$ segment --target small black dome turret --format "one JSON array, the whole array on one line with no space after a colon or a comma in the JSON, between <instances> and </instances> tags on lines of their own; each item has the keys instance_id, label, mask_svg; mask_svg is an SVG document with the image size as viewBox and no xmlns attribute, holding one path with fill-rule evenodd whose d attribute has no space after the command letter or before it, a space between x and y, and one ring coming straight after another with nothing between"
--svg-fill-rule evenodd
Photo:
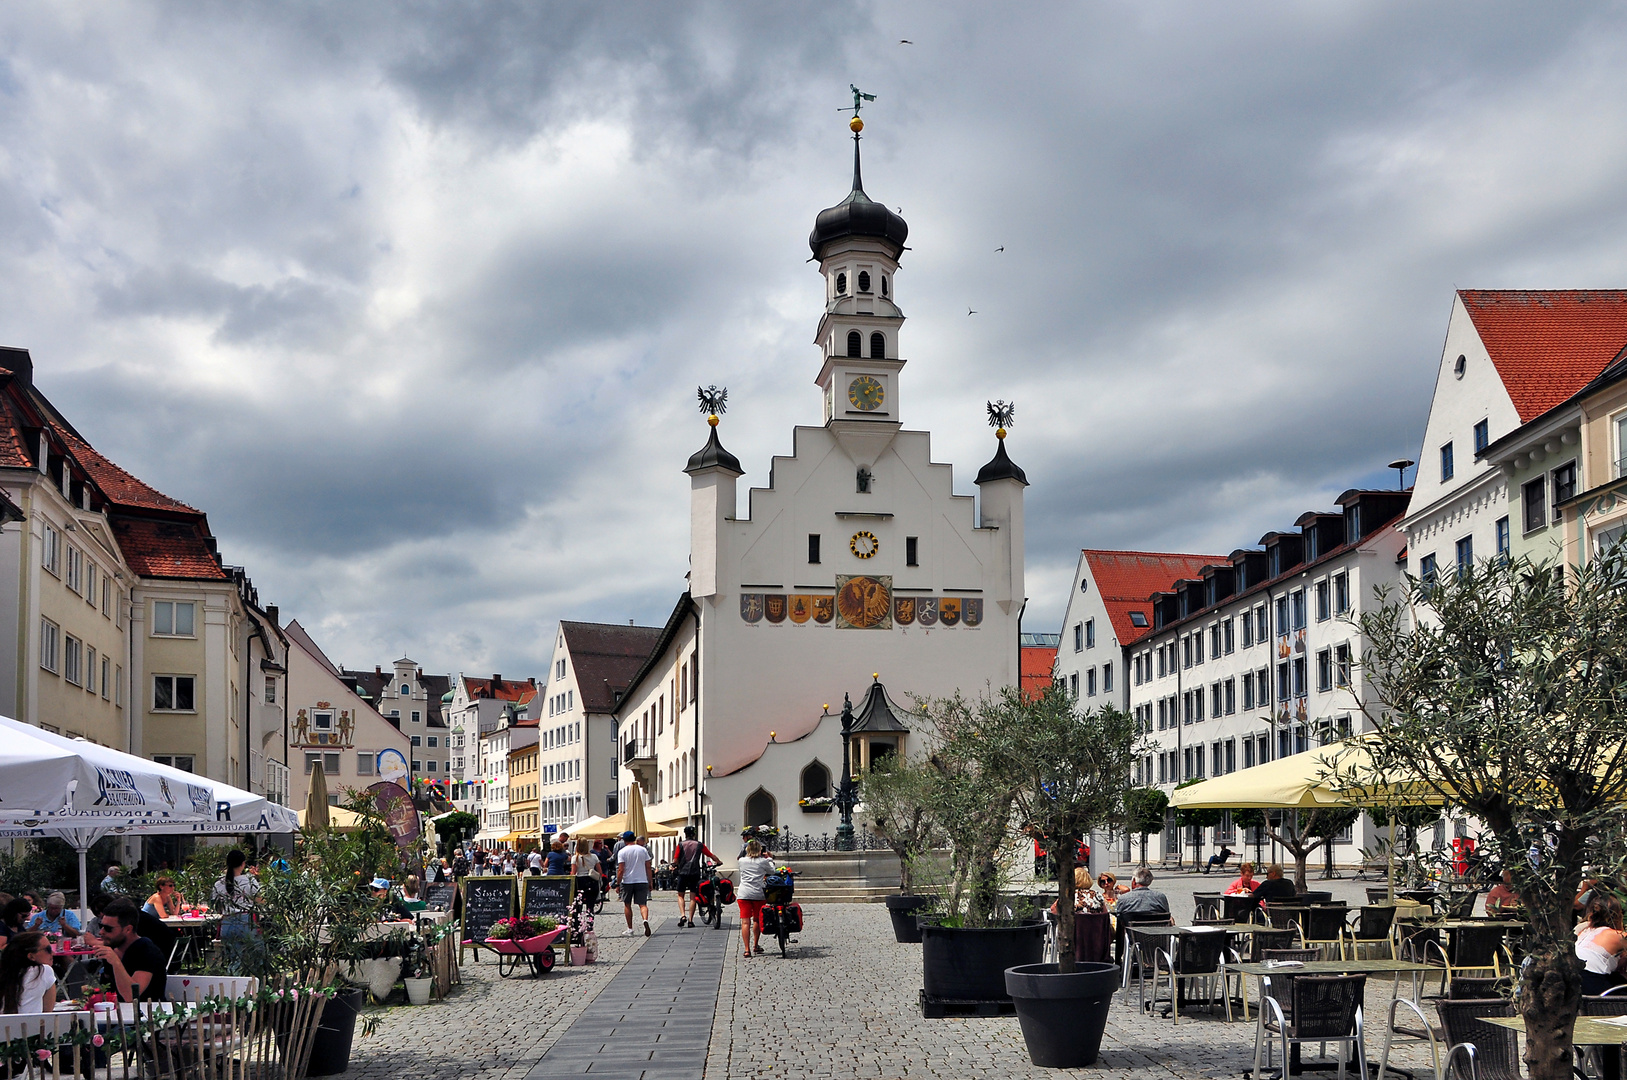
<instances>
[{"instance_id":1,"label":"small black dome turret","mask_svg":"<svg viewBox=\"0 0 1627 1080\"><path fill-rule=\"evenodd\" d=\"M743 475L744 471L736 457L722 446L717 433L716 419L714 415L707 444L689 458L684 472L691 474L715 467L719 467L736 475Z\"/></svg>"},{"instance_id":2,"label":"small black dome turret","mask_svg":"<svg viewBox=\"0 0 1627 1080\"><path fill-rule=\"evenodd\" d=\"M1006 451L1004 439L998 441L996 454L979 472L974 483L980 485L984 483L1008 479L1015 480L1025 486L1029 486L1024 471L1011 460Z\"/></svg>"},{"instance_id":3,"label":"small black dome turret","mask_svg":"<svg viewBox=\"0 0 1627 1080\"><path fill-rule=\"evenodd\" d=\"M898 260L908 236L908 227L903 218L884 205L869 198L862 188L859 148L855 140L853 189L840 203L819 212L808 242L815 258L821 259L828 244L850 237L874 238L885 243L894 262Z\"/></svg>"}]
</instances>

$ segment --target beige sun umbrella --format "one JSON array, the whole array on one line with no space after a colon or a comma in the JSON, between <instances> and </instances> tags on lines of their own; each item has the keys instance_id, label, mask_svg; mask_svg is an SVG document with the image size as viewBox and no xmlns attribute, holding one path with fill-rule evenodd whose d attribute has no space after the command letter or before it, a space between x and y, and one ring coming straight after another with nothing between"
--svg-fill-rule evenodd
<instances>
[{"instance_id":1,"label":"beige sun umbrella","mask_svg":"<svg viewBox=\"0 0 1627 1080\"><path fill-rule=\"evenodd\" d=\"M301 816L301 827L315 831L329 828L330 824L328 793L324 770L321 762L316 762L312 768L306 810Z\"/></svg>"},{"instance_id":2,"label":"beige sun umbrella","mask_svg":"<svg viewBox=\"0 0 1627 1080\"><path fill-rule=\"evenodd\" d=\"M627 829L632 831L638 837L647 837L649 833L641 792L641 786L637 783L629 784L629 799L626 813L627 817Z\"/></svg>"}]
</instances>

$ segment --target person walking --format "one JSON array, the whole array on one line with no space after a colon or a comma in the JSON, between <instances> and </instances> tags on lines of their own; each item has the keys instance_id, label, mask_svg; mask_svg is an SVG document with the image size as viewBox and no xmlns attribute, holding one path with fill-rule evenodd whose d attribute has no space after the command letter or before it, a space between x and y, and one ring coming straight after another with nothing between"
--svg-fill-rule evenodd
<instances>
[{"instance_id":1,"label":"person walking","mask_svg":"<svg viewBox=\"0 0 1627 1080\"><path fill-rule=\"evenodd\" d=\"M576 850L571 859L570 872L573 876L589 878L591 883L586 892L584 902L591 909L597 902L598 895L603 887L603 879L602 864L593 851L589 841L584 838L576 841Z\"/></svg>"},{"instance_id":2,"label":"person walking","mask_svg":"<svg viewBox=\"0 0 1627 1080\"><path fill-rule=\"evenodd\" d=\"M761 956L762 909L766 898L766 880L774 865L773 860L765 856L758 840L750 840L746 845L745 854L739 861L739 886L737 892L737 904L742 923L743 956L750 957L754 950Z\"/></svg>"},{"instance_id":3,"label":"person walking","mask_svg":"<svg viewBox=\"0 0 1627 1080\"><path fill-rule=\"evenodd\" d=\"M703 858L710 858L715 865L722 861L696 838L696 827L691 825L683 829L684 838L678 845L675 855L675 866L676 888L680 909L679 927L693 927L693 917L697 903L699 885L704 869Z\"/></svg>"},{"instance_id":4,"label":"person walking","mask_svg":"<svg viewBox=\"0 0 1627 1080\"><path fill-rule=\"evenodd\" d=\"M616 883L623 901L627 928L621 936L628 937L634 936L633 921L633 906L637 903L643 923L644 937L652 936L649 921L649 904L651 856L648 849L634 836L622 847L617 855L617 872ZM631 837L631 833L625 833L624 838Z\"/></svg>"}]
</instances>

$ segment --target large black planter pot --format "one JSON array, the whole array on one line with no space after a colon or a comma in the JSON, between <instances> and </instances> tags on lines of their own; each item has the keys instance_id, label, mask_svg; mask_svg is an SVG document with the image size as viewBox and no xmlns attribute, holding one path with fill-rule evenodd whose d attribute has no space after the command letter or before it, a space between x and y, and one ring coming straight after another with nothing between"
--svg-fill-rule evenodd
<instances>
[{"instance_id":1,"label":"large black planter pot","mask_svg":"<svg viewBox=\"0 0 1627 1080\"><path fill-rule=\"evenodd\" d=\"M928 998L949 1001L1010 1001L1003 974L1007 968L1039 963L1042 956L1046 931L1044 923L1036 922L1015 927L980 929L965 929L926 924L921 926L923 947L923 989Z\"/></svg>"},{"instance_id":2,"label":"large black planter pot","mask_svg":"<svg viewBox=\"0 0 1627 1080\"><path fill-rule=\"evenodd\" d=\"M929 907L932 901L930 897L918 895L890 895L884 898L892 923L896 941L903 943L920 943L922 939L917 920L917 913Z\"/></svg>"},{"instance_id":3,"label":"large black planter pot","mask_svg":"<svg viewBox=\"0 0 1627 1080\"><path fill-rule=\"evenodd\" d=\"M1051 1068L1077 1068L1093 1064L1097 1058L1112 998L1119 985L1120 968L1113 964L1080 962L1073 973L1059 974L1057 963L1014 966L1003 973L1005 985L1014 1003L1031 1061L1036 1066Z\"/></svg>"},{"instance_id":4,"label":"large black planter pot","mask_svg":"<svg viewBox=\"0 0 1627 1080\"><path fill-rule=\"evenodd\" d=\"M322 1013L318 1028L313 1037L307 1076L329 1076L347 1071L357 1019L365 999L363 990L358 989L339 993L329 999Z\"/></svg>"}]
</instances>

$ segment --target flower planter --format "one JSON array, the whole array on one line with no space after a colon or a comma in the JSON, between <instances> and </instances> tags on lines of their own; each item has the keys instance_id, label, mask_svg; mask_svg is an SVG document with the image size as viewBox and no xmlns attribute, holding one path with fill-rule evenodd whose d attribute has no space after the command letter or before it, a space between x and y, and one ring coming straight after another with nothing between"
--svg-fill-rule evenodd
<instances>
[{"instance_id":1,"label":"flower planter","mask_svg":"<svg viewBox=\"0 0 1627 1080\"><path fill-rule=\"evenodd\" d=\"M961 1002L1006 1002L1011 1000L1005 984L1005 969L1040 963L1046 932L1044 922L1034 922L1020 926L983 929L964 929L927 924L922 926L923 958L923 991L928 999Z\"/></svg>"},{"instance_id":2,"label":"flower planter","mask_svg":"<svg viewBox=\"0 0 1627 1080\"><path fill-rule=\"evenodd\" d=\"M403 980L409 1002L413 1005L424 1005L428 1004L434 985L434 977L419 977L417 978L407 978Z\"/></svg>"},{"instance_id":3,"label":"flower planter","mask_svg":"<svg viewBox=\"0 0 1627 1080\"><path fill-rule=\"evenodd\" d=\"M588 950L586 946L570 946L570 961L573 966L581 966L588 963Z\"/></svg>"},{"instance_id":4,"label":"flower planter","mask_svg":"<svg viewBox=\"0 0 1627 1080\"><path fill-rule=\"evenodd\" d=\"M358 966L375 1001L383 1002L390 994L401 972L402 960L398 957L372 959L363 961Z\"/></svg>"},{"instance_id":5,"label":"flower planter","mask_svg":"<svg viewBox=\"0 0 1627 1080\"><path fill-rule=\"evenodd\" d=\"M891 919L896 941L903 943L920 943L922 939L919 924L917 920L918 914L930 906L932 899L926 896L905 894L885 896L885 903Z\"/></svg>"},{"instance_id":6,"label":"flower planter","mask_svg":"<svg viewBox=\"0 0 1627 1080\"><path fill-rule=\"evenodd\" d=\"M1096 1062L1113 995L1119 985L1120 969L1116 964L1080 962L1073 973L1059 974L1057 963L1013 966L1003 973L1007 991L1013 1002L1033 1065L1047 1068L1080 1068Z\"/></svg>"}]
</instances>

